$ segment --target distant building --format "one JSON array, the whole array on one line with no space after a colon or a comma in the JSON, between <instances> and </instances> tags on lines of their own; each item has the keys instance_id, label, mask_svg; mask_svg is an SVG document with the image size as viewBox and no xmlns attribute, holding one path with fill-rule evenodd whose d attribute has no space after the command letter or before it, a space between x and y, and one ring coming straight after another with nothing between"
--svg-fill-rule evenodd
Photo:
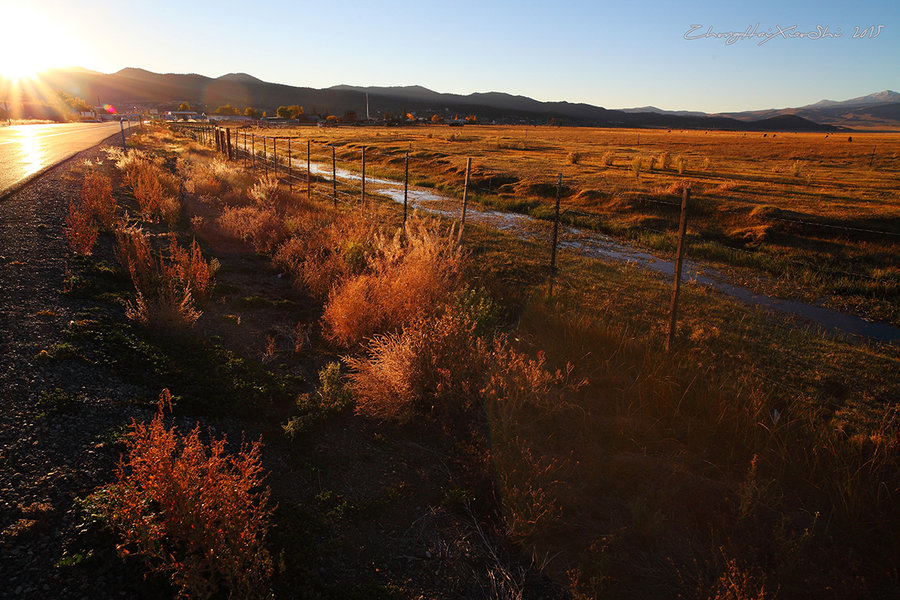
<instances>
[{"instance_id":1,"label":"distant building","mask_svg":"<svg viewBox=\"0 0 900 600\"><path fill-rule=\"evenodd\" d=\"M195 111L168 111L165 115L165 120L172 121L178 120L189 121L197 120L198 113Z\"/></svg>"}]
</instances>

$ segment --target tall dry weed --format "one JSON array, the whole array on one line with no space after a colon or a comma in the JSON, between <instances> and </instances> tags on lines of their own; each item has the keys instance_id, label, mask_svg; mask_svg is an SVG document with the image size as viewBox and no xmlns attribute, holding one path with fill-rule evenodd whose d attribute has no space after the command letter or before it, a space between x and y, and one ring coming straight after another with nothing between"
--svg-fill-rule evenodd
<instances>
[{"instance_id":1,"label":"tall dry weed","mask_svg":"<svg viewBox=\"0 0 900 600\"><path fill-rule=\"evenodd\" d=\"M97 225L89 208L79 201L70 201L68 214L66 219L65 234L70 249L77 254L84 256L92 255L99 233Z\"/></svg>"},{"instance_id":2,"label":"tall dry weed","mask_svg":"<svg viewBox=\"0 0 900 600\"><path fill-rule=\"evenodd\" d=\"M186 289L190 289L193 296L201 300L206 299L211 291L214 276L220 265L216 259L206 261L195 238L189 249L182 248L177 242L174 233L170 237L169 251L170 261L166 267L167 275L176 280Z\"/></svg>"},{"instance_id":3,"label":"tall dry weed","mask_svg":"<svg viewBox=\"0 0 900 600\"><path fill-rule=\"evenodd\" d=\"M123 178L126 184L131 187L138 204L141 217L147 221L161 219L171 226L175 225L180 217L181 209L180 198L180 180L164 168L160 159L154 159L138 151L125 152L108 150L108 154L116 161L117 168L123 172Z\"/></svg>"},{"instance_id":4,"label":"tall dry weed","mask_svg":"<svg viewBox=\"0 0 900 600\"><path fill-rule=\"evenodd\" d=\"M392 237L382 235L376 236L364 271L337 284L329 294L323 317L326 338L337 345L349 347L377 333L396 331L419 318L438 312L458 287L463 261L463 252L457 244L452 232L433 220L413 219L407 223L406 237L399 231Z\"/></svg>"},{"instance_id":5,"label":"tall dry weed","mask_svg":"<svg viewBox=\"0 0 900 600\"><path fill-rule=\"evenodd\" d=\"M82 204L98 223L105 228L111 230L115 223L118 206L116 201L112 194L112 186L109 178L93 170L89 170L85 175L80 196Z\"/></svg>"},{"instance_id":6,"label":"tall dry weed","mask_svg":"<svg viewBox=\"0 0 900 600\"><path fill-rule=\"evenodd\" d=\"M407 422L417 415L429 415L439 418L456 419L471 413L480 403L480 392L490 353L490 345L477 337L474 332L474 324L451 310L435 319L420 319L404 327L401 331L375 337L366 346L361 357L348 358L349 375L358 412L384 419Z\"/></svg>"},{"instance_id":7,"label":"tall dry weed","mask_svg":"<svg viewBox=\"0 0 900 600\"><path fill-rule=\"evenodd\" d=\"M191 326L198 320L202 313L196 309L194 299L195 288L200 298L206 297L211 287L211 281L217 267L217 261L210 263L203 258L198 245L194 242L190 250L182 249L174 239L170 239L170 255L168 259L153 256L150 241L146 234L139 227L128 227L117 231L116 253L120 263L128 270L136 291L135 301L126 303L126 317L146 325L163 328Z\"/></svg>"}]
</instances>

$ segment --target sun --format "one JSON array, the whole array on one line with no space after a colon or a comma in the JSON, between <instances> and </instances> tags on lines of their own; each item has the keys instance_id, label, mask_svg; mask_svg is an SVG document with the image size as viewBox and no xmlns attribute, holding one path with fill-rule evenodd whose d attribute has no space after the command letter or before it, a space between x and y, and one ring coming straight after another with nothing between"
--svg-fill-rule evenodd
<instances>
[{"instance_id":1,"label":"sun","mask_svg":"<svg viewBox=\"0 0 900 600\"><path fill-rule=\"evenodd\" d=\"M73 49L69 34L57 25L50 17L38 14L23 4L6 9L0 28L0 77L16 81L29 79L50 68L70 64Z\"/></svg>"}]
</instances>

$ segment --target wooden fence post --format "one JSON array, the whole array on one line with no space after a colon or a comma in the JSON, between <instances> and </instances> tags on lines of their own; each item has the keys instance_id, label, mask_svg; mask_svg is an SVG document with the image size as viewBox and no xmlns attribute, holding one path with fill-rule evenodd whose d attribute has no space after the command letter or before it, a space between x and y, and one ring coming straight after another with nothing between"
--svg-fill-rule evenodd
<instances>
[{"instance_id":1,"label":"wooden fence post","mask_svg":"<svg viewBox=\"0 0 900 600\"><path fill-rule=\"evenodd\" d=\"M256 163L255 140L255 134L251 133L251 151L252 161L251 166L254 171L256 167Z\"/></svg>"},{"instance_id":2,"label":"wooden fence post","mask_svg":"<svg viewBox=\"0 0 900 600\"><path fill-rule=\"evenodd\" d=\"M674 272L674 284L670 310L670 316L666 346L666 351L670 353L674 340L677 315L677 307L680 285L687 221L687 212L690 195L690 188L685 188L683 192L676 257Z\"/></svg>"},{"instance_id":3,"label":"wooden fence post","mask_svg":"<svg viewBox=\"0 0 900 600\"><path fill-rule=\"evenodd\" d=\"M287 155L288 173L289 187L289 191L292 192L292 168L291 145L291 138L289 137L287 138L288 144Z\"/></svg>"},{"instance_id":4,"label":"wooden fence post","mask_svg":"<svg viewBox=\"0 0 900 600\"><path fill-rule=\"evenodd\" d=\"M555 273L556 269L557 246L559 225L560 203L562 176L559 172L556 189L556 197L552 241L551 264L551 273Z\"/></svg>"},{"instance_id":5,"label":"wooden fence post","mask_svg":"<svg viewBox=\"0 0 900 600\"><path fill-rule=\"evenodd\" d=\"M277 178L277 159L277 136L273 136L273 176Z\"/></svg>"},{"instance_id":6,"label":"wooden fence post","mask_svg":"<svg viewBox=\"0 0 900 600\"><path fill-rule=\"evenodd\" d=\"M227 127L226 132L226 136L227 156L229 161L233 160L232 144L231 139L231 129Z\"/></svg>"},{"instance_id":7,"label":"wooden fence post","mask_svg":"<svg viewBox=\"0 0 900 600\"><path fill-rule=\"evenodd\" d=\"M335 146L332 142L332 175L333 193L333 197L334 207L336 210L338 201L337 199L336 180L336 157Z\"/></svg>"},{"instance_id":8,"label":"wooden fence post","mask_svg":"<svg viewBox=\"0 0 900 600\"><path fill-rule=\"evenodd\" d=\"M307 171L306 169L307 197L308 201L312 200L311 199L311 178L310 171L311 167L310 156L310 141L308 138L307 143Z\"/></svg>"},{"instance_id":9,"label":"wooden fence post","mask_svg":"<svg viewBox=\"0 0 900 600\"><path fill-rule=\"evenodd\" d=\"M467 160L465 180L462 212L460 229L457 243L462 244L466 213L467 209L468 194L471 165L471 156Z\"/></svg>"}]
</instances>

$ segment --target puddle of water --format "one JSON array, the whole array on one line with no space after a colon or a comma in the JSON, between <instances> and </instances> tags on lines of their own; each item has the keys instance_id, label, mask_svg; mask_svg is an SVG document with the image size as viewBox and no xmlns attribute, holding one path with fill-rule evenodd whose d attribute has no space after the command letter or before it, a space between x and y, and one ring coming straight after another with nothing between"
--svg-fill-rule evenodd
<instances>
[{"instance_id":1,"label":"puddle of water","mask_svg":"<svg viewBox=\"0 0 900 600\"><path fill-rule=\"evenodd\" d=\"M896 343L900 342L900 328L889 324L870 321L854 315L843 313L820 305L772 297L729 282L727 276L717 270L692 261L685 261L683 267L684 279L707 286L744 303L795 316L812 322L828 330L865 337L875 340ZM623 262L670 277L674 275L674 261L658 257L598 233L560 224L559 247L597 259ZM468 222L486 225L525 239L544 239L548 237L549 223L524 215L470 207L467 211L466 218ZM409 187L408 204L410 208L457 219L461 216L461 201L427 189ZM387 197L402 205L404 195L402 182L366 177L367 192ZM311 172L330 181L333 173L330 165L311 163ZM338 167L335 174L338 180L361 181L361 174Z\"/></svg>"}]
</instances>

